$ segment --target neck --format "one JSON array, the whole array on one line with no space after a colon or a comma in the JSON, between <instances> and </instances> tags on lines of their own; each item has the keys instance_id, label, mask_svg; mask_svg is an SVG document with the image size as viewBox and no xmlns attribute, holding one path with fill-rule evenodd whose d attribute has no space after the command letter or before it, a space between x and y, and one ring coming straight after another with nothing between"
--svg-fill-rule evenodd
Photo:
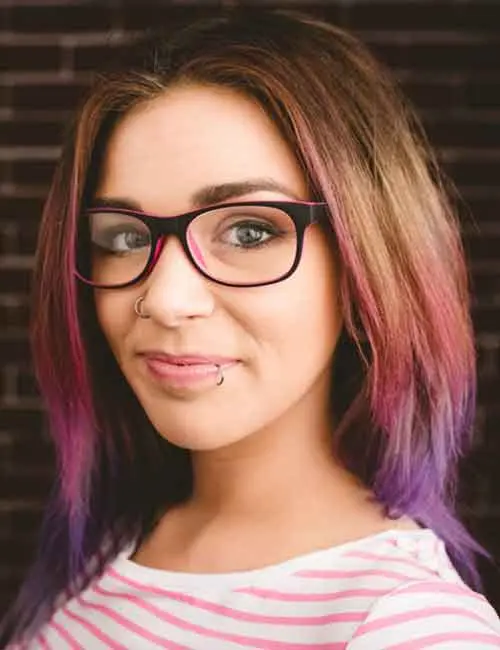
<instances>
[{"instance_id":1,"label":"neck","mask_svg":"<svg viewBox=\"0 0 500 650\"><path fill-rule=\"evenodd\" d=\"M305 523L324 519L327 513L331 520L332 511L336 512L336 519L352 519L353 512L366 514L366 507L360 508L360 502L367 500L368 492L356 479L345 470L334 456L332 416L328 411L310 410L306 404L300 404L271 426L229 447L208 452L193 453L194 489L189 509L213 521L224 523L237 520L276 527L280 521L284 527L300 520Z\"/></svg>"}]
</instances>

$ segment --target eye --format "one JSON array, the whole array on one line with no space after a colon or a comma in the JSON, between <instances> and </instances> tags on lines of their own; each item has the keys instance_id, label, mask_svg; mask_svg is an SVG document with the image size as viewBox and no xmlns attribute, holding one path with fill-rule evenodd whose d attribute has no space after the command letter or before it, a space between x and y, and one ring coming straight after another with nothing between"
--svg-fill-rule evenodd
<instances>
[{"instance_id":1,"label":"eye","mask_svg":"<svg viewBox=\"0 0 500 650\"><path fill-rule=\"evenodd\" d=\"M110 245L107 247L114 252L130 252L144 247L149 246L149 237L144 233L130 230L128 231L119 232L112 234L109 238Z\"/></svg>"},{"instance_id":2,"label":"eye","mask_svg":"<svg viewBox=\"0 0 500 650\"><path fill-rule=\"evenodd\" d=\"M150 238L149 233L130 228L126 229L122 227L108 227L103 229L97 228L92 234L93 243L99 247L104 252L119 254L124 254L133 252L150 246Z\"/></svg>"},{"instance_id":3,"label":"eye","mask_svg":"<svg viewBox=\"0 0 500 650\"><path fill-rule=\"evenodd\" d=\"M264 243L277 234L276 230L269 224L253 221L243 221L233 225L227 229L224 239L231 245L248 248L253 247Z\"/></svg>"}]
</instances>

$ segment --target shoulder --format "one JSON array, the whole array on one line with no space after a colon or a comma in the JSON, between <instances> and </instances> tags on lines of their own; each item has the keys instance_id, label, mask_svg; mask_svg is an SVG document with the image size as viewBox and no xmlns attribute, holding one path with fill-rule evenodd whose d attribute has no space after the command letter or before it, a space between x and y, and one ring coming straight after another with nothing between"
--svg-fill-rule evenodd
<instances>
[{"instance_id":1,"label":"shoulder","mask_svg":"<svg viewBox=\"0 0 500 650\"><path fill-rule=\"evenodd\" d=\"M418 650L430 647L438 649L469 650L489 650L500 647L500 621L496 613L486 599L463 584L437 579L413 580L399 586L373 602L363 622L358 628L346 650Z\"/></svg>"},{"instance_id":2,"label":"shoulder","mask_svg":"<svg viewBox=\"0 0 500 650\"><path fill-rule=\"evenodd\" d=\"M373 594L371 598L364 600L364 614L345 650L418 650L431 647L441 650L476 650L500 648L500 621L497 614L485 598L471 589L463 582L450 561L443 542L429 528L411 532L397 531L374 538L362 548L354 547L343 554L343 563L346 568L357 567L358 583L364 592Z\"/></svg>"}]
</instances>

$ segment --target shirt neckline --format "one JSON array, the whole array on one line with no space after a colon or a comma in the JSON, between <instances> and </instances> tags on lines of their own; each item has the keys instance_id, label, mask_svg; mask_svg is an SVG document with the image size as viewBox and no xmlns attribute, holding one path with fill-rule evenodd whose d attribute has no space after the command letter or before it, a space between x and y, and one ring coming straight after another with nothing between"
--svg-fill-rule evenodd
<instances>
[{"instance_id":1,"label":"shirt neckline","mask_svg":"<svg viewBox=\"0 0 500 650\"><path fill-rule=\"evenodd\" d=\"M175 589L203 589L208 590L231 587L233 588L254 585L257 581L260 585L275 581L278 577L291 574L304 567L311 568L324 566L325 557L332 558L337 558L350 550L390 538L403 538L416 541L435 540L437 535L429 528L411 529L398 529L394 528L341 544L303 554L273 565L269 565L259 568L241 571L222 573L197 573L167 570L149 567L137 563L130 559L135 547L135 542L128 545L119 552L112 564L113 568L122 576L154 586Z\"/></svg>"}]
</instances>

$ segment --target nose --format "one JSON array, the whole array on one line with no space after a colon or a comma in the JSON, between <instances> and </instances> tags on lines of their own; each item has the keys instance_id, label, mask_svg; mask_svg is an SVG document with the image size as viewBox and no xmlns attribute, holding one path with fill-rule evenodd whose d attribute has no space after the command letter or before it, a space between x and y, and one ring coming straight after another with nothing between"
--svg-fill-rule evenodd
<instances>
[{"instance_id":1,"label":"nose","mask_svg":"<svg viewBox=\"0 0 500 650\"><path fill-rule=\"evenodd\" d=\"M208 280L200 274L188 257L177 237L169 236L162 241L162 247L155 265L145 282L144 288L148 314L166 327L178 327L187 319L210 316L214 309L214 297Z\"/></svg>"}]
</instances>

